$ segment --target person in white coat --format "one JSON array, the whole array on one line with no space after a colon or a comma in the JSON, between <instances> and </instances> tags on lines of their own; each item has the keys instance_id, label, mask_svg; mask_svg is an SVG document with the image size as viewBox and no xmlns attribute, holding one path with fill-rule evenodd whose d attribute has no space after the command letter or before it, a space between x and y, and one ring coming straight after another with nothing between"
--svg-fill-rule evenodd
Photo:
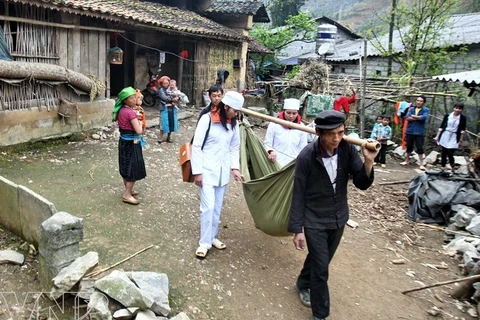
<instances>
[{"instance_id":1,"label":"person in white coat","mask_svg":"<svg viewBox=\"0 0 480 320\"><path fill-rule=\"evenodd\" d=\"M307 144L307 133L299 130L289 128L279 124L272 122L268 126L264 142L264 146L268 154L268 158L272 162L276 161L283 167L298 156L300 152ZM303 125L299 114L300 102L298 99L285 99L284 104L283 111L279 113L278 118L295 123Z\"/></svg>"},{"instance_id":2,"label":"person in white coat","mask_svg":"<svg viewBox=\"0 0 480 320\"><path fill-rule=\"evenodd\" d=\"M217 108L202 116L198 122L193 140L191 160L192 173L195 185L199 186L200 194L200 204L201 218L199 246L196 252L197 258L205 258L212 246L221 250L226 248L225 244L216 238L225 193L231 173L236 181L244 181L244 177L239 170L239 160L240 138L239 129L237 121L238 110L243 106L244 98L239 92L230 91L225 94Z\"/></svg>"}]
</instances>

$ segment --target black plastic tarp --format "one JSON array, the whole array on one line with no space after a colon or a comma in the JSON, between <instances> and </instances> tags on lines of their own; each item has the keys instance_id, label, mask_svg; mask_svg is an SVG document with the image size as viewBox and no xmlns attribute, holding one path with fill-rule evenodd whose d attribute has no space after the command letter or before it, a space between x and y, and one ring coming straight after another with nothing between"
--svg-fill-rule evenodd
<instances>
[{"instance_id":1,"label":"black plastic tarp","mask_svg":"<svg viewBox=\"0 0 480 320\"><path fill-rule=\"evenodd\" d=\"M408 194L409 208L407 218L414 221L420 221L426 223L446 224L449 220L451 211L451 206L455 204L463 204L472 207L476 209L480 209L480 192L478 183L474 182L468 175L460 174L452 174L439 171L428 171L415 177L410 183Z\"/></svg>"}]
</instances>

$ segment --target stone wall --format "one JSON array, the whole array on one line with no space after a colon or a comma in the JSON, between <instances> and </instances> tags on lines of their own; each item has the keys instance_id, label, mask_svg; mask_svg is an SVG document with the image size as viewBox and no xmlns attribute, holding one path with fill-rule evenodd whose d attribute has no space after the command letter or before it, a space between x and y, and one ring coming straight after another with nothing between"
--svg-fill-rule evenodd
<instances>
[{"instance_id":1,"label":"stone wall","mask_svg":"<svg viewBox=\"0 0 480 320\"><path fill-rule=\"evenodd\" d=\"M63 121L61 116L58 113L58 107L48 110L45 106L40 110L34 107L29 110L0 111L0 146L7 146L32 141L57 137L66 136L76 132L102 127L111 124L111 114L115 100L107 99L90 102L81 102L77 103L77 113L68 118Z\"/></svg>"},{"instance_id":2,"label":"stone wall","mask_svg":"<svg viewBox=\"0 0 480 320\"><path fill-rule=\"evenodd\" d=\"M40 229L41 223L56 213L56 209L52 203L46 199L25 187L14 183L1 176L0 177L0 211L0 224L22 238L38 247L41 238Z\"/></svg>"}]
</instances>

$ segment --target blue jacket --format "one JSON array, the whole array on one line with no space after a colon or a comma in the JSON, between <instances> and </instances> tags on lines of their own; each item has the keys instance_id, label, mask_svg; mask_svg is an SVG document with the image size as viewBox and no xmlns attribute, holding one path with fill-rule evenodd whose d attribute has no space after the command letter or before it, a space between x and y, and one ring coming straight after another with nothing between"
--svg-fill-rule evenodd
<instances>
[{"instance_id":1,"label":"blue jacket","mask_svg":"<svg viewBox=\"0 0 480 320\"><path fill-rule=\"evenodd\" d=\"M418 135L425 135L426 123L427 119L429 115L429 108L428 108L424 106L419 112L417 115L422 117L422 119L420 120L408 121L407 130L406 129L406 134ZM415 107L410 108L410 109L405 117L406 118L410 117L411 115L415 115L415 111L416 107Z\"/></svg>"}]
</instances>

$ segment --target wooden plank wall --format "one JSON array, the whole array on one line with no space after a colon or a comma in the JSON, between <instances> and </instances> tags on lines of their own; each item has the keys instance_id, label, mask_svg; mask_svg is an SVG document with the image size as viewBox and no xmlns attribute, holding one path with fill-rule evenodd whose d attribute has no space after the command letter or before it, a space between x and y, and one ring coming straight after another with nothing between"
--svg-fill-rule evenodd
<instances>
[{"instance_id":1,"label":"wooden plank wall","mask_svg":"<svg viewBox=\"0 0 480 320\"><path fill-rule=\"evenodd\" d=\"M105 84L108 89L109 85L109 70L108 49L107 44L109 40L107 32L101 31L93 31L69 29L59 29L59 35L60 43L59 47L60 65L72 70L88 75L92 75L100 79L101 82ZM102 92L97 99L103 99L107 96L109 96L109 92Z\"/></svg>"},{"instance_id":2,"label":"wooden plank wall","mask_svg":"<svg viewBox=\"0 0 480 320\"><path fill-rule=\"evenodd\" d=\"M195 100L191 102L194 102L196 106L201 107L203 106L203 92L210 87L208 80L208 70L209 52L210 54L208 42L202 41L197 43L196 50L195 59L197 62L194 69L195 75L194 79L196 88L195 93Z\"/></svg>"}]
</instances>

